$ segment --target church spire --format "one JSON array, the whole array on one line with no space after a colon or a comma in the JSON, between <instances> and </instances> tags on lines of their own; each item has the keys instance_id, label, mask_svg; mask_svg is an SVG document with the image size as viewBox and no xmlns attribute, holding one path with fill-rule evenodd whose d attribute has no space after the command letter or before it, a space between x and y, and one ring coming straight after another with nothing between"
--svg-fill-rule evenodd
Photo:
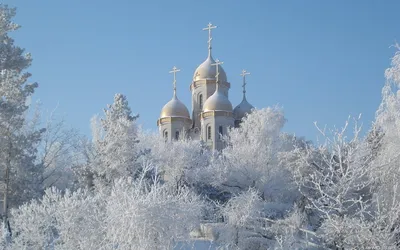
<instances>
[{"instance_id":1,"label":"church spire","mask_svg":"<svg viewBox=\"0 0 400 250\"><path fill-rule=\"evenodd\" d=\"M173 98L176 99L177 99L176 92L176 73L180 71L180 69L178 69L175 65L170 72L169 70L169 73L173 73Z\"/></svg>"},{"instance_id":2,"label":"church spire","mask_svg":"<svg viewBox=\"0 0 400 250\"><path fill-rule=\"evenodd\" d=\"M222 62L217 59L216 59L215 63L210 65L215 66L216 66L216 91L220 90L219 89L219 65L221 65L224 63Z\"/></svg>"},{"instance_id":3,"label":"church spire","mask_svg":"<svg viewBox=\"0 0 400 250\"><path fill-rule=\"evenodd\" d=\"M205 29L204 27L203 30L208 30L208 56L211 57L211 50L212 48L211 43L212 39L211 30L216 28L218 27L214 25L214 27L210 22Z\"/></svg>"},{"instance_id":4,"label":"church spire","mask_svg":"<svg viewBox=\"0 0 400 250\"><path fill-rule=\"evenodd\" d=\"M240 74L243 78L243 86L242 84L243 90L243 99L246 99L246 84L247 86L246 79L246 75L249 75L250 73L243 69L241 74Z\"/></svg>"}]
</instances>

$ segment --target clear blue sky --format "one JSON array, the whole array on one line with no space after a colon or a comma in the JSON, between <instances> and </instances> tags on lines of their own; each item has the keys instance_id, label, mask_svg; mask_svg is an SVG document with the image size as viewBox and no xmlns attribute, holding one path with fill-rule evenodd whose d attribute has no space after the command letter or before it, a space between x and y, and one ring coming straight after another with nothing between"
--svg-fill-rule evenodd
<instances>
[{"instance_id":1,"label":"clear blue sky","mask_svg":"<svg viewBox=\"0 0 400 250\"><path fill-rule=\"evenodd\" d=\"M213 33L213 56L225 62L223 66L231 83L230 99L234 106L241 101L241 70L246 68L249 72L247 93L249 102L259 108L279 104L283 106L288 121L284 130L314 140L317 133L312 123L342 126L348 115L356 116L361 112L366 128L370 125L380 101L381 89L384 83L384 71L389 65L394 49L388 47L400 38L400 1L310 1L191 1L187 0L175 1L144 1L122 0L118 1L84 0L46 1L9 0L4 2L19 9L15 21L23 27L13 34L17 44L32 53L34 61L29 71L33 74L32 80L39 82L40 87L35 94L35 99L40 99L45 109L52 109L59 103L58 112L64 114L68 123L86 134L90 133L90 118L95 114L101 113L106 104L111 103L116 92L126 94L133 111L140 114L140 122L145 128L156 130L156 121L162 107L172 97L172 76L167 72L175 65L182 70L178 75L178 97L191 109L189 86L195 69L207 57L207 33L201 29L211 22L219 27Z\"/></svg>"}]
</instances>

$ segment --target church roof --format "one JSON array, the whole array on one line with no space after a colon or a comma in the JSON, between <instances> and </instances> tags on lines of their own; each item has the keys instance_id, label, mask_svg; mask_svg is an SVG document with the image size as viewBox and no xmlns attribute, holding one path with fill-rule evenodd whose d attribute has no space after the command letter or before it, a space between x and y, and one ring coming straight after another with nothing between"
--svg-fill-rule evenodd
<instances>
[{"instance_id":1,"label":"church roof","mask_svg":"<svg viewBox=\"0 0 400 250\"><path fill-rule=\"evenodd\" d=\"M171 117L180 117L189 118L190 120L190 116L187 107L179 100L175 94L174 94L173 98L166 104L164 106L161 111L160 118Z\"/></svg>"},{"instance_id":2,"label":"church roof","mask_svg":"<svg viewBox=\"0 0 400 250\"><path fill-rule=\"evenodd\" d=\"M232 105L227 96L221 91L219 87L220 77L221 73L219 71L220 66L223 62L216 60L215 63L211 64L211 67L215 68L216 76L216 89L213 95L212 95L208 98L204 104L203 110L204 112L211 111L225 111L232 112Z\"/></svg>"},{"instance_id":3,"label":"church roof","mask_svg":"<svg viewBox=\"0 0 400 250\"><path fill-rule=\"evenodd\" d=\"M211 64L215 64L215 61L212 56L210 51L208 56L206 60L203 63L199 65L195 72L193 77L193 81L204 80L216 80L216 67ZM225 72L223 68L219 65L218 64L219 78L220 82L227 82L227 77Z\"/></svg>"},{"instance_id":4,"label":"church roof","mask_svg":"<svg viewBox=\"0 0 400 250\"><path fill-rule=\"evenodd\" d=\"M173 98L166 104L164 106L161 111L160 118L171 117L182 117L191 119L187 108L177 97L176 92L176 73L180 71L181 70L177 69L174 65L173 70L168 73L173 73Z\"/></svg>"},{"instance_id":5,"label":"church roof","mask_svg":"<svg viewBox=\"0 0 400 250\"><path fill-rule=\"evenodd\" d=\"M241 103L235 107L233 111L233 115L236 121L237 120L241 120L247 114L251 113L252 109L254 109L254 108L247 100L245 96L243 96L243 99Z\"/></svg>"},{"instance_id":6,"label":"church roof","mask_svg":"<svg viewBox=\"0 0 400 250\"><path fill-rule=\"evenodd\" d=\"M243 98L241 103L237 106L235 108L233 111L233 113L235 120L241 120L247 114L251 113L252 109L254 109L254 107L249 103L248 102L246 98L246 84L247 86L246 79L246 75L247 75L251 74L245 70L242 70L241 76L243 77L243 86L242 84L243 90Z\"/></svg>"},{"instance_id":7,"label":"church roof","mask_svg":"<svg viewBox=\"0 0 400 250\"><path fill-rule=\"evenodd\" d=\"M216 68L213 64L217 63L216 62L213 58L211 52L212 48L211 43L212 39L211 34L211 30L217 28L217 26L213 26L210 22L205 29L204 27L203 30L207 30L208 32L208 56L206 60L201 64L198 67L195 71L193 78L193 81L204 80L216 80L217 71L217 67L218 67L219 77L220 82L227 82L227 77L225 72L221 66L222 65L218 65Z\"/></svg>"},{"instance_id":8,"label":"church roof","mask_svg":"<svg viewBox=\"0 0 400 250\"><path fill-rule=\"evenodd\" d=\"M232 105L228 98L221 92L217 86L217 89L214 94L209 97L204 104L203 111L203 112L214 111L225 111L232 112Z\"/></svg>"}]
</instances>

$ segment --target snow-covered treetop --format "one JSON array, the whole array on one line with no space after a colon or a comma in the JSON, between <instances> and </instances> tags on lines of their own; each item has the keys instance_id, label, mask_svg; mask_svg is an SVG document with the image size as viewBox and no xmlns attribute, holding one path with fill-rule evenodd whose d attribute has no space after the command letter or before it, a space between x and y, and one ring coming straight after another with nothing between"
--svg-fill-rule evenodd
<instances>
[{"instance_id":1,"label":"snow-covered treetop","mask_svg":"<svg viewBox=\"0 0 400 250\"><path fill-rule=\"evenodd\" d=\"M6 5L0 3L0 70L15 70L20 71L30 66L32 60L30 54L24 54L24 49L21 48L14 45L14 40L8 36L9 32L17 30L20 26L12 22L12 18L16 15L16 8L10 8Z\"/></svg>"}]
</instances>

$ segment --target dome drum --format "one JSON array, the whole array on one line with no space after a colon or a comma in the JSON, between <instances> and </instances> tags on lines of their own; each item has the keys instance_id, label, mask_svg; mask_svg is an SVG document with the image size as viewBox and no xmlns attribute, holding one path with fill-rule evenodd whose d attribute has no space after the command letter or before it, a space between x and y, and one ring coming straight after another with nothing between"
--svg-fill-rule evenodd
<instances>
[{"instance_id":1,"label":"dome drum","mask_svg":"<svg viewBox=\"0 0 400 250\"><path fill-rule=\"evenodd\" d=\"M192 120L188 118L182 117L165 117L163 118L159 118L157 121L157 126L160 126L165 124L169 124L173 122L177 122L178 121L183 122L187 125L191 125L192 124Z\"/></svg>"},{"instance_id":2,"label":"dome drum","mask_svg":"<svg viewBox=\"0 0 400 250\"><path fill-rule=\"evenodd\" d=\"M218 116L233 117L233 113L232 112L224 111L205 111L207 112L203 112L200 114L200 118L202 119L213 116Z\"/></svg>"},{"instance_id":3,"label":"dome drum","mask_svg":"<svg viewBox=\"0 0 400 250\"><path fill-rule=\"evenodd\" d=\"M190 91L192 91L197 88L204 84L216 84L216 80L214 79L202 79L204 80L193 81L191 85L190 86ZM229 82L222 82L218 84L220 84L220 87L222 87L230 89L231 85Z\"/></svg>"}]
</instances>

